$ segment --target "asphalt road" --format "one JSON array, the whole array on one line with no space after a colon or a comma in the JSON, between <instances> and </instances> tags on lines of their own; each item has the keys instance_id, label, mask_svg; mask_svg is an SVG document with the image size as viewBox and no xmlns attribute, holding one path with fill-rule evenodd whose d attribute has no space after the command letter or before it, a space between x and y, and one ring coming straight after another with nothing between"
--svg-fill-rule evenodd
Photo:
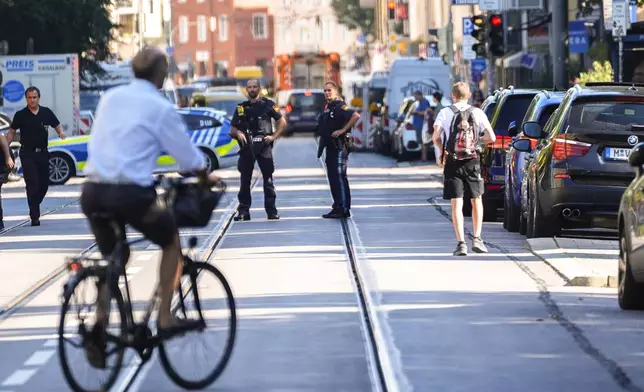
<instances>
[{"instance_id":1,"label":"asphalt road","mask_svg":"<svg viewBox=\"0 0 644 392\"><path fill-rule=\"evenodd\" d=\"M434 180L437 170L430 166L398 167L391 159L367 153L351 154L350 172L353 200L353 218L349 221L360 273L367 287L379 334L385 371L396 391L497 391L637 391L644 387L644 343L640 340L644 326L642 314L618 310L614 289L567 287L556 273L524 248L524 237L504 232L500 222L485 224L483 236L489 244L489 254L452 257L455 242L447 203L441 199L441 184ZM276 150L276 183L281 221L267 221L263 208L261 182L253 191L252 221L233 223L211 260L225 275L233 288L238 308L238 331L232 358L222 376L207 390L236 391L372 391L373 363L343 242L340 223L319 218L331 206L327 182L311 138L296 137L280 140ZM0 392L69 390L60 372L55 343L61 285L60 279L34 296L28 303L0 323ZM0 235L0 296L3 306L62 262L64 255L77 253L93 243L76 205L52 213L39 228L23 227ZM157 279L158 250L142 245L135 253L128 269L136 304L146 301ZM186 372L209 361L205 356L217 351L217 330L209 332L194 346L188 337L177 340L171 351ZM156 356L142 369L130 391L180 391L165 375ZM51 203L61 205L73 198L79 186L72 184L51 189L64 194ZM207 228L193 231L204 244L225 212L222 207ZM136 365L128 355L124 371L114 390L125 384ZM208 300L221 296L214 284L203 289ZM234 182L237 175L233 169L221 171ZM208 313L215 321L218 313L209 308ZM232 185L229 195L233 200L237 193ZM21 198L16 187L15 202Z\"/></svg>"}]
</instances>

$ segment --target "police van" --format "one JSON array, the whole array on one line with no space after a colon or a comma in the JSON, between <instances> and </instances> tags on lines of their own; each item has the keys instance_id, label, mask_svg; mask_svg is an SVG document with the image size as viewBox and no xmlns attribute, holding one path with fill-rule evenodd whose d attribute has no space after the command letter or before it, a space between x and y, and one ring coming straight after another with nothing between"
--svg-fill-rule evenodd
<instances>
[{"instance_id":1,"label":"police van","mask_svg":"<svg viewBox=\"0 0 644 392\"><path fill-rule=\"evenodd\" d=\"M405 98L412 96L415 91L421 91L424 96L430 96L436 92L442 93L444 98L449 98L453 82L451 76L449 67L441 58L435 57L426 58L418 57L400 57L393 61L389 74L387 88L384 99L382 138L384 151L391 151L389 144L399 122L400 116L404 114L396 112L402 105Z\"/></svg>"}]
</instances>

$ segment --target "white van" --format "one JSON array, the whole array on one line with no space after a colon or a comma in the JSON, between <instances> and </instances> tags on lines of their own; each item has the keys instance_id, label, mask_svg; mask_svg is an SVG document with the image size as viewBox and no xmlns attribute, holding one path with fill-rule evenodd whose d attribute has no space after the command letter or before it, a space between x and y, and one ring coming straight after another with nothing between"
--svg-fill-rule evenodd
<instances>
[{"instance_id":1,"label":"white van","mask_svg":"<svg viewBox=\"0 0 644 392\"><path fill-rule=\"evenodd\" d=\"M385 100L385 110L389 119L394 121L388 121L388 133L392 134L396 127L396 119L400 114L395 112L400 108L405 97L412 96L415 91L421 91L424 96L430 96L437 91L442 93L444 98L449 98L452 85L452 81L449 66L443 62L442 58L434 58L400 57L393 61L389 74L387 89Z\"/></svg>"}]
</instances>

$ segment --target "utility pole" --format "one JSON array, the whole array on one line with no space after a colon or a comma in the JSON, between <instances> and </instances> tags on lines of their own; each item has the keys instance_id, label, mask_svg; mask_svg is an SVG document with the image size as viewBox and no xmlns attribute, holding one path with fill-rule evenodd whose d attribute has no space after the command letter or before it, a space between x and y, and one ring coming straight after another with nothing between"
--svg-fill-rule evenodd
<instances>
[{"instance_id":1,"label":"utility pole","mask_svg":"<svg viewBox=\"0 0 644 392\"><path fill-rule=\"evenodd\" d=\"M138 13L139 35L139 50L142 50L144 45L144 34L145 28L144 19L143 4L143 0L138 0Z\"/></svg>"},{"instance_id":2,"label":"utility pole","mask_svg":"<svg viewBox=\"0 0 644 392\"><path fill-rule=\"evenodd\" d=\"M452 6L448 4L449 10L448 14L447 37L447 42L448 60L450 69L450 73L452 82L455 82L454 62L453 35L453 21Z\"/></svg>"},{"instance_id":3,"label":"utility pole","mask_svg":"<svg viewBox=\"0 0 644 392\"><path fill-rule=\"evenodd\" d=\"M567 2L559 0L550 0L549 4L552 17L551 27L552 27L549 38L550 42L550 52L553 65L553 82L555 87L564 89L567 85L566 70L566 49L564 37L566 36L567 24Z\"/></svg>"}]
</instances>

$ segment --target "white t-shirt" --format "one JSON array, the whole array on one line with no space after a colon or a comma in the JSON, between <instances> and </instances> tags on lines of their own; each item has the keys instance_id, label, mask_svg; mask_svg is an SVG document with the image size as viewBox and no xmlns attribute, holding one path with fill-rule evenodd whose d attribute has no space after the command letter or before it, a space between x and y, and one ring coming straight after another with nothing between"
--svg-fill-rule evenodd
<instances>
[{"instance_id":1,"label":"white t-shirt","mask_svg":"<svg viewBox=\"0 0 644 392\"><path fill-rule=\"evenodd\" d=\"M454 115L453 111L447 106L440 110L434 122L434 126L438 125L443 129L442 140L444 141L448 140L451 129L451 125ZM491 129L491 125L485 113L479 108L473 108L472 114L479 130L482 131L489 128ZM458 102L453 105L460 110L465 110L471 106L465 102Z\"/></svg>"}]
</instances>

